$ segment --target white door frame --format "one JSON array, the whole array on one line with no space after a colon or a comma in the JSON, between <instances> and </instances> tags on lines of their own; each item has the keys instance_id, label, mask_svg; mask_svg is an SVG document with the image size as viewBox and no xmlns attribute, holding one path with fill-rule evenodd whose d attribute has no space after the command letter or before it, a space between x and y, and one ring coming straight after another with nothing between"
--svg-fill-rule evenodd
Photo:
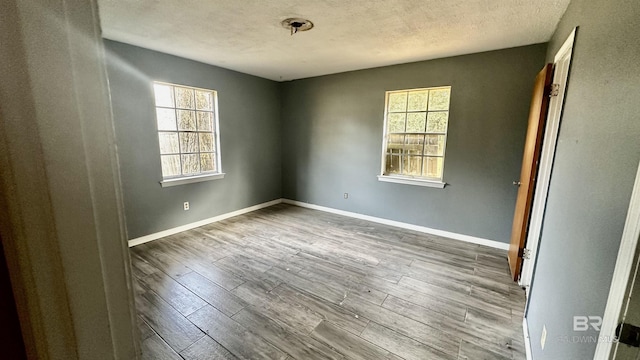
<instances>
[{"instance_id":1,"label":"white door frame","mask_svg":"<svg viewBox=\"0 0 640 360\"><path fill-rule=\"evenodd\" d=\"M613 342L611 341L615 336L615 330L618 324L620 314L625 301L625 295L629 278L634 265L634 257L636 248L640 234L640 168L639 166L630 202L629 207L616 262L611 285L602 323L599 339L593 360L608 359L612 349Z\"/></svg>"},{"instance_id":2,"label":"white door frame","mask_svg":"<svg viewBox=\"0 0 640 360\"><path fill-rule=\"evenodd\" d=\"M536 260L538 245L541 233L554 158L563 106L573 47L577 28L575 27L555 56L554 61L554 73L553 84L559 84L558 95L550 98L549 108L538 172L536 178L536 184L526 244L529 254L528 258L523 259L523 266L519 282L526 290L527 303L529 298L529 288L533 277Z\"/></svg>"},{"instance_id":3,"label":"white door frame","mask_svg":"<svg viewBox=\"0 0 640 360\"><path fill-rule=\"evenodd\" d=\"M125 232L125 221L113 121L97 1L45 1L5 0L0 3L2 18L0 22L0 128L0 232L28 359L138 359L138 336L130 261Z\"/></svg>"}]
</instances>

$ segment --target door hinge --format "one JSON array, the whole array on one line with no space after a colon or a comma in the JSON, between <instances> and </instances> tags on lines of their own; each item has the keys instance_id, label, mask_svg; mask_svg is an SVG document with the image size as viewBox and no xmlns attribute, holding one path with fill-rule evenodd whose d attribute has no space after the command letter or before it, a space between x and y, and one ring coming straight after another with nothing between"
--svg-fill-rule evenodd
<instances>
[{"instance_id":1,"label":"door hinge","mask_svg":"<svg viewBox=\"0 0 640 360\"><path fill-rule=\"evenodd\" d=\"M520 257L524 259L530 259L531 253L531 252L529 249L523 248L519 250L518 257Z\"/></svg>"},{"instance_id":2,"label":"door hinge","mask_svg":"<svg viewBox=\"0 0 640 360\"><path fill-rule=\"evenodd\" d=\"M620 323L616 329L616 336L619 342L634 347L640 347L640 327L635 326L627 323Z\"/></svg>"},{"instance_id":3,"label":"door hinge","mask_svg":"<svg viewBox=\"0 0 640 360\"><path fill-rule=\"evenodd\" d=\"M554 83L549 86L549 97L555 97L559 95L560 84Z\"/></svg>"}]
</instances>

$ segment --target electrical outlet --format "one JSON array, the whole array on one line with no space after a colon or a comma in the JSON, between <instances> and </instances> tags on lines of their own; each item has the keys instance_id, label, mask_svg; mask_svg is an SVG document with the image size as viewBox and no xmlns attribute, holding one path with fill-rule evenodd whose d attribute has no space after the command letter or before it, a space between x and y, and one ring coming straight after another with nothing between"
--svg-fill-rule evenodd
<instances>
[{"instance_id":1,"label":"electrical outlet","mask_svg":"<svg viewBox=\"0 0 640 360\"><path fill-rule=\"evenodd\" d=\"M349 195L348 193L344 193L344 199L348 199Z\"/></svg>"},{"instance_id":2,"label":"electrical outlet","mask_svg":"<svg viewBox=\"0 0 640 360\"><path fill-rule=\"evenodd\" d=\"M544 350L545 345L546 341L547 333L546 325L543 325L543 326L540 343L541 345L541 349Z\"/></svg>"},{"instance_id":3,"label":"electrical outlet","mask_svg":"<svg viewBox=\"0 0 640 360\"><path fill-rule=\"evenodd\" d=\"M190 207L189 202L184 202L183 207L185 211L189 210Z\"/></svg>"}]
</instances>

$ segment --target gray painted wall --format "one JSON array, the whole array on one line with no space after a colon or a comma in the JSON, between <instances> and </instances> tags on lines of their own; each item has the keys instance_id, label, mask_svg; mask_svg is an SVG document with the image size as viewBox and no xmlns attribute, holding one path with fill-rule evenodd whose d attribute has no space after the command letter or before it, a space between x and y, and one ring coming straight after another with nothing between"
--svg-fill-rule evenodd
<instances>
[{"instance_id":1,"label":"gray painted wall","mask_svg":"<svg viewBox=\"0 0 640 360\"><path fill-rule=\"evenodd\" d=\"M268 80L156 52L116 42L105 40L109 77L122 179L128 234L130 239L226 213L281 197L280 99L278 83ZM155 80L217 90L218 94L222 168L226 175L224 179L164 188L158 184L162 178L158 140L156 132L153 92L151 83ZM183 211L183 201L190 201L190 211Z\"/></svg>"},{"instance_id":2,"label":"gray painted wall","mask_svg":"<svg viewBox=\"0 0 640 360\"><path fill-rule=\"evenodd\" d=\"M640 157L640 39L640 6L636 0L596 1L572 0L550 44L547 57L551 60L573 28L579 26L574 52L549 194L535 277L532 288L528 319L534 359L592 359L596 343L570 343L559 341L558 336L596 336L596 332L572 332L573 315L603 315L636 171ZM548 332L545 350L541 351L540 338L545 323Z\"/></svg>"},{"instance_id":3,"label":"gray painted wall","mask_svg":"<svg viewBox=\"0 0 640 360\"><path fill-rule=\"evenodd\" d=\"M283 149L283 195L287 198L353 212L504 242L509 241L517 189L511 183L519 177L529 107L535 75L544 65L546 43L524 47L358 71L282 83ZM385 90L452 85L450 119L443 179L450 185L443 189L381 182L377 180L381 163ZM349 200L342 199L345 192L349 192Z\"/></svg>"}]
</instances>

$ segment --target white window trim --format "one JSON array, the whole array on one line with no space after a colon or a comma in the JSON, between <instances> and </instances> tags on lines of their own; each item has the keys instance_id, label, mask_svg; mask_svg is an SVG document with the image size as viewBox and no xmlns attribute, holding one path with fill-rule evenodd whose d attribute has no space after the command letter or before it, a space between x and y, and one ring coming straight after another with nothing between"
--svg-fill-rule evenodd
<instances>
[{"instance_id":1,"label":"white window trim","mask_svg":"<svg viewBox=\"0 0 640 360\"><path fill-rule=\"evenodd\" d=\"M420 179L414 178L408 178L397 176L382 175L378 175L378 181L385 182L412 185L429 187L440 188L444 188L447 184L443 182L435 180Z\"/></svg>"},{"instance_id":2,"label":"white window trim","mask_svg":"<svg viewBox=\"0 0 640 360\"><path fill-rule=\"evenodd\" d=\"M161 187L170 187L174 186L187 184L207 181L221 179L225 177L225 173L208 173L208 174L192 176L179 177L171 178L160 181Z\"/></svg>"},{"instance_id":3,"label":"white window trim","mask_svg":"<svg viewBox=\"0 0 640 360\"><path fill-rule=\"evenodd\" d=\"M445 146L443 152L443 162L442 179L415 178L411 178L398 175L385 175L387 140L388 109L389 93L426 90L443 89L445 88L452 89L452 86L448 85L449 86L440 86L424 88L405 89L385 91L384 121L383 134L382 151L380 163L380 175L378 175L378 181L403 184L439 188L443 188L448 184L443 181L444 177L444 170L445 164L448 133L448 124L447 127L447 132L444 134L445 138ZM448 109L450 115L450 103Z\"/></svg>"},{"instance_id":4,"label":"white window trim","mask_svg":"<svg viewBox=\"0 0 640 360\"><path fill-rule=\"evenodd\" d=\"M169 187L212 180L223 179L226 173L222 172L221 152L220 133L218 104L218 91L216 90L203 88L187 85L165 82L156 80L151 82L152 93L154 93L154 111L157 107L155 100L155 91L154 84L158 84L191 88L195 90L199 90L213 92L214 120L215 125L214 130L216 145L216 150L215 155L217 163L217 172L202 173L197 175L175 176L177 177L164 178L159 182L162 187ZM158 125L156 118L156 137L160 131L157 127Z\"/></svg>"}]
</instances>

